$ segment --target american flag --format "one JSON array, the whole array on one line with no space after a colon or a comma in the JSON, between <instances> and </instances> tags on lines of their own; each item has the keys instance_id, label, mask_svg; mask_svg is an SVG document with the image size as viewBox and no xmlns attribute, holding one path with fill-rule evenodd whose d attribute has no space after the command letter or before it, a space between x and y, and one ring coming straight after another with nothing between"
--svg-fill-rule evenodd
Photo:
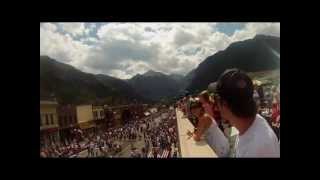
<instances>
[{"instance_id":1,"label":"american flag","mask_svg":"<svg viewBox=\"0 0 320 180\"><path fill-rule=\"evenodd\" d=\"M152 151L150 151L147 157L150 158L154 157L153 156Z\"/></svg>"},{"instance_id":2,"label":"american flag","mask_svg":"<svg viewBox=\"0 0 320 180\"><path fill-rule=\"evenodd\" d=\"M168 158L170 152L168 152L170 151L166 149L162 151L162 153L157 154L157 158ZM152 151L150 151L147 157L150 158L154 158Z\"/></svg>"}]
</instances>

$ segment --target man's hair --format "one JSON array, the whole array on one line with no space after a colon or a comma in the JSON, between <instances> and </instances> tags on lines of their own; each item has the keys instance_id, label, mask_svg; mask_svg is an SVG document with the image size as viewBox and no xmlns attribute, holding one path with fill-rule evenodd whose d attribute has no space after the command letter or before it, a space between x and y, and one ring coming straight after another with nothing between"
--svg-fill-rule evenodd
<instances>
[{"instance_id":1,"label":"man's hair","mask_svg":"<svg viewBox=\"0 0 320 180\"><path fill-rule=\"evenodd\" d=\"M237 69L231 69L225 71L220 77L218 81L217 88L217 93L220 99L226 103L230 109L233 114L239 117L248 118L255 117L257 110L256 104L253 98L253 84L251 78L244 72Z\"/></svg>"}]
</instances>

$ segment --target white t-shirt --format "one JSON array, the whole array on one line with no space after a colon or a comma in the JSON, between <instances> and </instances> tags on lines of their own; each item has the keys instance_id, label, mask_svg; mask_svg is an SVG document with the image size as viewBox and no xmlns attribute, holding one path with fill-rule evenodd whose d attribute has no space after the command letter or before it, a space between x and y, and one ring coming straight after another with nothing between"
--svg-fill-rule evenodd
<instances>
[{"instance_id":1,"label":"white t-shirt","mask_svg":"<svg viewBox=\"0 0 320 180\"><path fill-rule=\"evenodd\" d=\"M209 146L214 150L218 157L225 157L228 155L229 149L229 144L228 140L225 136L224 134L215 123L212 123L210 127L206 130L205 134L205 138Z\"/></svg>"},{"instance_id":2,"label":"white t-shirt","mask_svg":"<svg viewBox=\"0 0 320 180\"><path fill-rule=\"evenodd\" d=\"M237 137L235 147L236 153L236 157L280 157L280 147L279 143L275 134L268 124L265 119L258 114L257 113L256 118L252 124L247 130L245 133L240 136Z\"/></svg>"},{"instance_id":3,"label":"white t-shirt","mask_svg":"<svg viewBox=\"0 0 320 180\"><path fill-rule=\"evenodd\" d=\"M275 134L268 124L264 118L257 114L256 118L252 124L243 135L237 136L235 144L236 157L280 157L280 145ZM206 132L205 137L207 142L215 151L218 157L224 157L229 153L230 149L229 143L227 139L222 132L216 125L212 124Z\"/></svg>"}]
</instances>

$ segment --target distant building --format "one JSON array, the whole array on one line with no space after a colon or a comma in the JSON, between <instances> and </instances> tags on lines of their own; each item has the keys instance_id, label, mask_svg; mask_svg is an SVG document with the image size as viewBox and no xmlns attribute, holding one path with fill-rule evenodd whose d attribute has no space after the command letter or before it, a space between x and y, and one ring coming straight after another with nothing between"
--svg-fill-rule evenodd
<instances>
[{"instance_id":1,"label":"distant building","mask_svg":"<svg viewBox=\"0 0 320 180\"><path fill-rule=\"evenodd\" d=\"M130 121L140 120L141 118L145 116L144 113L147 109L147 105L140 104L134 103L136 104L125 105L108 107L110 108L104 110L109 113L105 115L109 117L105 119L107 120L106 121L114 126L118 126L123 125L129 122Z\"/></svg>"},{"instance_id":2,"label":"distant building","mask_svg":"<svg viewBox=\"0 0 320 180\"><path fill-rule=\"evenodd\" d=\"M79 125L80 128L85 132L94 132L96 127L94 120L93 114L92 105L78 105L76 108L77 117L77 121Z\"/></svg>"},{"instance_id":3,"label":"distant building","mask_svg":"<svg viewBox=\"0 0 320 180\"><path fill-rule=\"evenodd\" d=\"M40 101L40 143L42 146L46 146L60 141L59 132L59 127L57 113L57 109L58 103L55 101Z\"/></svg>"},{"instance_id":4,"label":"distant building","mask_svg":"<svg viewBox=\"0 0 320 180\"><path fill-rule=\"evenodd\" d=\"M106 127L106 128L113 127L114 125L113 113L112 109L108 106L105 105L104 108L105 119L104 119Z\"/></svg>"},{"instance_id":5,"label":"distant building","mask_svg":"<svg viewBox=\"0 0 320 180\"><path fill-rule=\"evenodd\" d=\"M73 136L72 133L73 129L78 127L77 117L76 106L72 105L67 105L63 106L58 106L57 110L60 130L60 136L61 140L62 140L66 139L71 140Z\"/></svg>"},{"instance_id":6,"label":"distant building","mask_svg":"<svg viewBox=\"0 0 320 180\"><path fill-rule=\"evenodd\" d=\"M105 117L104 106L92 106L93 118L94 121L97 126L102 127L105 125Z\"/></svg>"}]
</instances>

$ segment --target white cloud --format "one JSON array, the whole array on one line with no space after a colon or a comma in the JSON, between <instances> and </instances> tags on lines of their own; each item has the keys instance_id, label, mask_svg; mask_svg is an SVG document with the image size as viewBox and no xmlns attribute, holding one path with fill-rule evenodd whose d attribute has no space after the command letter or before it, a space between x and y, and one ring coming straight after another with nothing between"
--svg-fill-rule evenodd
<instances>
[{"instance_id":1,"label":"white cloud","mask_svg":"<svg viewBox=\"0 0 320 180\"><path fill-rule=\"evenodd\" d=\"M51 24L47 23L41 26L40 27L40 55L47 55L60 61L69 63L76 66L80 69L82 67L81 63L85 61L90 50L90 46L87 45L79 41L74 40L69 34L62 34L56 31L55 25L50 23Z\"/></svg>"},{"instance_id":2,"label":"white cloud","mask_svg":"<svg viewBox=\"0 0 320 180\"><path fill-rule=\"evenodd\" d=\"M262 34L276 36L280 37L280 23L247 23L244 28L235 32L231 38L233 42L237 41L241 41L247 39L252 38L256 35L258 34Z\"/></svg>"},{"instance_id":3,"label":"white cloud","mask_svg":"<svg viewBox=\"0 0 320 180\"><path fill-rule=\"evenodd\" d=\"M72 37L68 34L58 33L56 24L46 23L40 25L40 53L45 54L69 63L87 72L96 73L102 73L122 78L129 78L138 73L143 73L150 69L167 73L174 73L185 74L194 68L207 57L217 52L226 48L233 42L242 40L252 38L257 34L263 34L280 36L280 23L247 23L242 30L237 30L231 37L217 30L216 23L110 23L97 25L93 23L88 23L85 27L84 23L67 23L59 24L65 32L71 33ZM74 38L81 35L87 35L76 41ZM96 37L91 34L96 30Z\"/></svg>"},{"instance_id":4,"label":"white cloud","mask_svg":"<svg viewBox=\"0 0 320 180\"><path fill-rule=\"evenodd\" d=\"M97 43L98 41L96 38L92 37L86 37L81 39L80 40L80 41L87 44L90 43Z\"/></svg>"},{"instance_id":5,"label":"white cloud","mask_svg":"<svg viewBox=\"0 0 320 180\"><path fill-rule=\"evenodd\" d=\"M115 70L111 70L110 73L111 76L120 78L121 79L128 79L132 77L124 71L123 71L116 69Z\"/></svg>"},{"instance_id":6,"label":"white cloud","mask_svg":"<svg viewBox=\"0 0 320 180\"><path fill-rule=\"evenodd\" d=\"M56 25L51 23L40 23L40 29L42 27L44 29L50 31L55 32L57 29Z\"/></svg>"},{"instance_id":7,"label":"white cloud","mask_svg":"<svg viewBox=\"0 0 320 180\"><path fill-rule=\"evenodd\" d=\"M73 36L77 36L81 35L88 34L89 31L85 28L85 24L83 23L72 23L68 22L70 23L59 23L59 25L62 29L64 31L67 33L69 33Z\"/></svg>"},{"instance_id":8,"label":"white cloud","mask_svg":"<svg viewBox=\"0 0 320 180\"><path fill-rule=\"evenodd\" d=\"M195 37L190 33L186 32L182 30L179 31L175 33L174 42L178 47L186 44L189 42L190 42L194 41Z\"/></svg>"}]
</instances>

